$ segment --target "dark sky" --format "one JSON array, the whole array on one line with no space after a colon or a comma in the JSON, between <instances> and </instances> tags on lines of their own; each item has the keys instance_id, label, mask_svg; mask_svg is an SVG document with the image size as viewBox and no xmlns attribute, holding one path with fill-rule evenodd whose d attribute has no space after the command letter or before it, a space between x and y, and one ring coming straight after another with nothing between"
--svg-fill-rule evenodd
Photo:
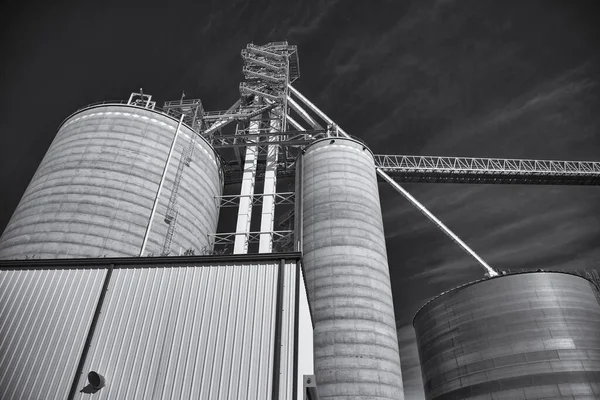
<instances>
[{"instance_id":1,"label":"dark sky","mask_svg":"<svg viewBox=\"0 0 600 400\"><path fill-rule=\"evenodd\" d=\"M299 46L301 78L295 86L351 134L365 139L375 153L553 159L600 160L600 89L599 16L592 1L511 0L327 1L202 1L183 3L151 0L137 3L108 0L103 2L23 3L2 12L0 95L0 228L3 229L63 119L83 105L103 100L122 99L141 87L160 102L178 98L184 88L188 97L200 97L208 110L225 109L238 98L237 87L242 77L239 51L247 43L286 40ZM405 187L476 250L492 267L518 269L555 268L569 270L600 267L600 187L453 185L410 184ZM393 285L407 399L423 399L411 320L417 309L435 294L483 276L480 268L390 187L380 186Z\"/></svg>"}]
</instances>

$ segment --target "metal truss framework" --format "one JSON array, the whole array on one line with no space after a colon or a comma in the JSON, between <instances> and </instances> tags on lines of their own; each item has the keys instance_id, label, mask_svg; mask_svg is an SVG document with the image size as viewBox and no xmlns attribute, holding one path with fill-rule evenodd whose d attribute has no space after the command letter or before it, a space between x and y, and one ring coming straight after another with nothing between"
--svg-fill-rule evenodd
<instances>
[{"instance_id":1,"label":"metal truss framework","mask_svg":"<svg viewBox=\"0 0 600 400\"><path fill-rule=\"evenodd\" d=\"M257 133L252 134L248 133L246 129L238 129L235 134L213 136L213 147L216 149L241 147L245 147L249 145L248 139L253 139L259 143L269 141L269 144L265 143L260 147L265 148L269 145L288 146L303 146L308 144L319 138L327 137L327 131L323 129L318 130L298 131L300 130L281 132L282 131L272 132L265 132L260 128Z\"/></svg>"},{"instance_id":2,"label":"metal truss framework","mask_svg":"<svg viewBox=\"0 0 600 400\"><path fill-rule=\"evenodd\" d=\"M238 228L235 233L220 233L212 235L214 246L227 246L237 241L238 249L233 252L246 252L250 243L259 243L260 251L271 251L271 245L292 242L292 230L274 231L274 205L293 204L296 197L291 192L279 193L275 190L277 179L295 176L296 159L306 146L316 140L329 137L352 137L290 84L299 78L297 49L286 42L273 42L262 46L249 44L242 51L244 81L239 84L240 98L227 111L204 111L199 100L168 102L163 107L167 114L184 118L184 122L205 137L221 155L226 184L243 183L240 195L217 197L221 207L239 207L242 221L238 220ZM390 184L484 267L490 277L497 273L447 227L404 189L397 182L520 184L600 185L600 162L484 158L414 156L404 155L374 155L378 178ZM130 96L128 104L154 109L155 103L141 91ZM253 206L263 204L260 232L250 231L250 221ZM288 228L294 219L294 208L280 217L279 226ZM263 194L254 194L255 183L258 179L265 182L263 192L270 196L265 203ZM226 133L222 130L235 121L236 125L234 133ZM233 151L233 157L224 154Z\"/></svg>"},{"instance_id":3,"label":"metal truss framework","mask_svg":"<svg viewBox=\"0 0 600 400\"><path fill-rule=\"evenodd\" d=\"M297 49L286 42L274 42L261 46L249 44L242 51L244 81L239 84L240 100L227 110L203 113L203 121L207 126L203 133L217 150L233 149L235 162L227 164L224 176L228 177L227 170L236 172L242 183L240 195L236 200L226 199L226 206L235 201L238 206L238 214L233 252L237 254L247 253L249 245L254 238L251 231L252 221L252 207L257 204L254 196L258 172L264 183L262 189L262 204L259 239L259 252L271 252L277 236L273 232L275 213L275 207L281 199L276 196L277 181L280 167L287 167L297 154L292 154L289 146L282 146L289 141L290 135L287 131L287 113L288 85L299 78L299 73ZM222 129L235 120L237 126L233 135L223 134ZM303 137L295 137L293 141L295 148L308 143L306 139L307 135L303 133Z\"/></svg>"},{"instance_id":4,"label":"metal truss framework","mask_svg":"<svg viewBox=\"0 0 600 400\"><path fill-rule=\"evenodd\" d=\"M278 231L268 231L248 232L248 244L255 244L260 242L260 235L267 234L273 235L273 243L290 243L294 232L293 230L280 230ZM237 236L247 234L244 232L230 232L226 233L209 234L211 241L214 246L229 246L233 245Z\"/></svg>"},{"instance_id":5,"label":"metal truss framework","mask_svg":"<svg viewBox=\"0 0 600 400\"><path fill-rule=\"evenodd\" d=\"M282 193L264 194L242 195L229 195L219 196L215 197L216 200L219 206L223 208L232 207L238 207L240 202L240 198L245 197L251 197L252 205L258 205L263 203L263 198L267 196L275 197L275 204L289 204L293 205L295 201L295 192L280 192Z\"/></svg>"},{"instance_id":6,"label":"metal truss framework","mask_svg":"<svg viewBox=\"0 0 600 400\"><path fill-rule=\"evenodd\" d=\"M166 114L174 117L178 119L183 115L183 122L193 129L194 131L199 132L202 130L201 124L203 120L203 110L201 101L198 99L192 99L184 100L185 95L183 93L181 100L175 101L166 101L163 106L163 110Z\"/></svg>"},{"instance_id":7,"label":"metal truss framework","mask_svg":"<svg viewBox=\"0 0 600 400\"><path fill-rule=\"evenodd\" d=\"M224 171L225 185L238 184L242 182L243 173L240 170L238 163L225 165L223 169ZM290 160L286 162L280 160L277 164L277 178L289 178L295 175L294 161ZM264 162L259 162L256 167L255 180L263 180L266 172L266 166ZM260 155L265 154L261 152Z\"/></svg>"},{"instance_id":8,"label":"metal truss framework","mask_svg":"<svg viewBox=\"0 0 600 400\"><path fill-rule=\"evenodd\" d=\"M375 155L375 162L377 167L393 176L397 181L408 182L441 182L464 183L499 183L596 185L600 185L600 162L578 161L565 161L487 158L444 157L394 155Z\"/></svg>"}]
</instances>

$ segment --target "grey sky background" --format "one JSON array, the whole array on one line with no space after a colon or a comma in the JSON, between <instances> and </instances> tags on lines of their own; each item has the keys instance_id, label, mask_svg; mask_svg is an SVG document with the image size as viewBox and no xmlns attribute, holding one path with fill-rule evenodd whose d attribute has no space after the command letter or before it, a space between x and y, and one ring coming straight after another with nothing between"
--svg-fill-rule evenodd
<instances>
[{"instance_id":1,"label":"grey sky background","mask_svg":"<svg viewBox=\"0 0 600 400\"><path fill-rule=\"evenodd\" d=\"M141 87L161 101L179 98L183 89L189 97L199 97L208 110L225 109L236 100L241 73L240 50L250 41L258 44L286 39L299 47L301 78L295 86L351 134L363 138L375 153L581 160L600 160L600 66L598 16L593 1L432 0L404 1L287 1L119 2L110 0L93 4L62 3L49 7L46 3L25 2L2 14L0 82L0 228L4 227L62 120L81 106L102 100L123 99ZM494 267L501 269L599 269L600 260L600 187L409 184L404 186ZM482 277L484 271L391 188L380 186L407 399L424 399L412 319L420 306L440 292Z\"/></svg>"}]
</instances>

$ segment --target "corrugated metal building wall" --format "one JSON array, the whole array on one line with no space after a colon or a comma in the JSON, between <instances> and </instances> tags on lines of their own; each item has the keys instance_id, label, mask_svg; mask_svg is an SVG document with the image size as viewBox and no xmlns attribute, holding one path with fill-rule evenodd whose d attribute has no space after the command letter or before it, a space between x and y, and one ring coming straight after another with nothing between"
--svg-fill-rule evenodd
<instances>
[{"instance_id":1,"label":"corrugated metal building wall","mask_svg":"<svg viewBox=\"0 0 600 400\"><path fill-rule=\"evenodd\" d=\"M189 398L210 399L292 399L295 387L297 314L299 271L299 254L284 255L144 259L92 260L98 265L76 265L70 260L46 260L3 262L0 266L1 304L0 345L12 351L2 353L0 364L0 399L88 399L87 374L92 369L105 377L106 385L92 397L98 399L154 398L159 399Z\"/></svg>"},{"instance_id":2,"label":"corrugated metal building wall","mask_svg":"<svg viewBox=\"0 0 600 400\"><path fill-rule=\"evenodd\" d=\"M32 399L49 398L64 399L70 388L86 338L85 333L89 330L107 269L44 269L42 270L22 270L0 271L0 399ZM39 391L41 387L44 391L43 396Z\"/></svg>"}]
</instances>

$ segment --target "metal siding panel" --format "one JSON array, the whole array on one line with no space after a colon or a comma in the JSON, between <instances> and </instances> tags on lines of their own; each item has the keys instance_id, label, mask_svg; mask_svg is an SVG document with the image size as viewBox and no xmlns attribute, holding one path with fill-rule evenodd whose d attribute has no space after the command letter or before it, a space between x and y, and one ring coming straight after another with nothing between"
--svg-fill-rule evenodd
<instances>
[{"instance_id":1,"label":"metal siding panel","mask_svg":"<svg viewBox=\"0 0 600 400\"><path fill-rule=\"evenodd\" d=\"M212 377L213 370L212 366L213 356L215 352L215 345L217 332L219 327L218 324L222 292L224 291L216 289L221 289L223 285L226 268L217 268L215 276L216 282L214 282L215 292L210 298L209 307L207 307L209 326L213 329L205 329L204 340L201 341L202 345L201 351L199 359L202 363L202 367L199 381L202 382L199 388L199 398L211 398L210 387L210 381Z\"/></svg>"},{"instance_id":2,"label":"metal siding panel","mask_svg":"<svg viewBox=\"0 0 600 400\"><path fill-rule=\"evenodd\" d=\"M67 285L64 271L60 271L59 273L53 274L54 276L46 287L45 298L47 302L44 312L36 318L36 327L29 332L34 335L29 337L27 356L23 365L19 370L35 370L40 365L48 365L41 363L40 356L44 359L49 348L40 346L40 343L49 343L48 333L52 336L51 332L58 327L50 323L56 320L57 314L67 300L64 296L64 291ZM27 385L32 378L39 378L21 374L15 384L15 388L27 388L31 386Z\"/></svg>"},{"instance_id":3,"label":"metal siding panel","mask_svg":"<svg viewBox=\"0 0 600 400\"><path fill-rule=\"evenodd\" d=\"M264 318L261 320L263 325L262 342L262 350L263 358L266 358L268 352L268 367L262 371L266 381L263 387L267 391L269 400L271 398L273 381L274 357L274 348L276 321L277 306L276 299L277 290L270 291L267 285L265 288L266 300L263 304L265 305L264 315L272 316L269 318ZM277 268L272 276L272 283L273 287L277 288L277 279L279 272L279 268Z\"/></svg>"},{"instance_id":4,"label":"metal siding panel","mask_svg":"<svg viewBox=\"0 0 600 400\"><path fill-rule=\"evenodd\" d=\"M231 368L234 361L233 356L234 339L236 335L236 331L237 327L235 322L239 306L239 302L237 296L239 293L242 269L238 268L232 269L233 276L227 297L227 311L224 315L225 319L225 333L223 336L223 354L221 358L221 364L219 368L218 379L216 383L218 391L221 397L225 399L229 397L229 385L231 378Z\"/></svg>"},{"instance_id":5,"label":"metal siding panel","mask_svg":"<svg viewBox=\"0 0 600 400\"><path fill-rule=\"evenodd\" d=\"M241 378L240 379L236 398L242 398L249 395L250 385L250 380L256 381L256 377L250 376L256 374L256 372L250 368L250 355L252 348L252 338L253 326L251 322L254 317L254 305L257 294L257 290L252 290L252 288L258 288L258 280L259 272L258 268L253 268L249 270L249 282L250 284L246 291L246 302L244 307L244 315L245 315L243 332L241 362L242 367L240 373Z\"/></svg>"},{"instance_id":6,"label":"metal siding panel","mask_svg":"<svg viewBox=\"0 0 600 400\"><path fill-rule=\"evenodd\" d=\"M238 398L235 391L235 387L241 376L240 369L234 367L234 362L241 360L244 347L243 338L246 314L245 305L246 297L249 291L247 286L242 282L249 282L249 268L238 269L240 283L237 288L238 292L237 301L235 308L236 312L235 315L234 330L230 336L232 341L231 348L232 352L229 361L228 381L223 380L224 399L229 399L234 400Z\"/></svg>"},{"instance_id":7,"label":"metal siding panel","mask_svg":"<svg viewBox=\"0 0 600 400\"><path fill-rule=\"evenodd\" d=\"M227 399L269 399L271 395L275 322L275 299L278 263L255 262L250 264L158 267L114 270L104 305L78 387L79 392L86 385L85 376L92 369L105 376L107 385L95 395L98 399L127 398L169 399L174 398ZM87 397L78 392L75 398L82 399Z\"/></svg>"},{"instance_id":8,"label":"metal siding panel","mask_svg":"<svg viewBox=\"0 0 600 400\"><path fill-rule=\"evenodd\" d=\"M0 355L0 399L38 399L41 395L46 399L63 399L67 397L88 332L106 273L106 269L85 270L40 269L36 270L22 270L0 271L0 281L2 305L0 312Z\"/></svg>"},{"instance_id":9,"label":"metal siding panel","mask_svg":"<svg viewBox=\"0 0 600 400\"><path fill-rule=\"evenodd\" d=\"M273 273L266 273L263 266L259 266L260 272L257 288L257 299L255 303L254 312L255 317L252 325L253 329L251 350L249 360L251 363L249 367L251 371L248 394L250 398L261 398L270 399L272 394L270 389L272 384L273 356L273 347L272 343L275 325L275 308L277 285L278 264L273 266ZM260 366L264 366L267 368L257 368L252 366L252 360L260 360ZM260 279L261 275L265 275L265 279ZM262 316L269 316L268 318L260 317Z\"/></svg>"},{"instance_id":10,"label":"metal siding panel","mask_svg":"<svg viewBox=\"0 0 600 400\"><path fill-rule=\"evenodd\" d=\"M185 268L181 279L184 286L180 293L178 301L176 320L183 320L183 324L174 324L172 336L172 346L169 350L169 354L165 361L167 364L167 370L174 370L174 373L167 375L161 395L162 397L171 398L174 387L174 381L179 372L178 366L182 348L181 343L183 339L182 333L186 329L188 324L185 318L189 304L189 300L191 292L191 287L193 275L191 268Z\"/></svg>"},{"instance_id":11,"label":"metal siding panel","mask_svg":"<svg viewBox=\"0 0 600 400\"><path fill-rule=\"evenodd\" d=\"M209 388L210 398L218 398L219 390L219 381L223 359L223 355L225 351L224 342L227 331L226 319L229 308L229 300L231 293L231 283L232 279L231 274L234 268L223 268L224 272L223 277L223 283L220 287L222 288L217 308L217 329L212 329L213 337L210 343L214 343L214 346L210 346L213 351L212 360L208 360L210 364L211 375L209 380Z\"/></svg>"},{"instance_id":12,"label":"metal siding panel","mask_svg":"<svg viewBox=\"0 0 600 400\"><path fill-rule=\"evenodd\" d=\"M214 267L208 267L206 277L203 281L203 285L200 289L204 296L199 296L198 314L194 315L196 328L193 333L196 340L192 341L194 345L197 344L190 353L192 357L190 360L190 366L191 374L187 373L185 374L190 386L189 390L190 398L199 398L199 393L200 387L197 382L202 380L203 373L202 369L203 353L206 349L208 340L206 338L208 330L204 328L206 320L210 324L210 314L209 312L214 295L214 290L215 286L214 281L216 277Z\"/></svg>"},{"instance_id":13,"label":"metal siding panel","mask_svg":"<svg viewBox=\"0 0 600 400\"><path fill-rule=\"evenodd\" d=\"M61 342L66 335L66 342L71 338L75 338L81 341L81 346L73 346L65 345L59 346L62 352L58 355L53 355L52 359L59 361L55 365L55 370L49 382L48 390L53 392L58 389L53 389L52 383L59 380L56 375L63 371L68 371L70 360L77 360L76 365L78 364L88 332L90 328L92 319L97 306L107 272L106 268L90 272L86 270L79 270L77 281L78 286L74 296L68 299L75 299L71 301L68 312L64 314L63 322L60 322L61 327L61 331L57 337L57 342ZM70 387L73 381L73 373L66 375L64 372L60 380L66 385ZM85 315L90 318L72 318L71 315ZM88 273L97 275L92 279L85 278ZM68 331L64 334L64 327L68 327ZM85 299L85 301L77 301L76 299Z\"/></svg>"},{"instance_id":14,"label":"metal siding panel","mask_svg":"<svg viewBox=\"0 0 600 400\"><path fill-rule=\"evenodd\" d=\"M194 371L193 364L195 360L193 356L195 354L199 341L191 339L197 338L197 333L200 328L201 319L197 317L196 313L202 310L203 289L206 285L207 274L195 274L192 269L191 273L192 279L190 286L189 300L190 304L186 316L185 326L182 332L182 339L181 343L182 347L180 361L178 365L178 369L174 376L174 380L179 383L177 385L173 384L173 390L170 398L190 398L191 383L194 375L187 371ZM191 290L194 288L199 288L199 290Z\"/></svg>"},{"instance_id":15,"label":"metal siding panel","mask_svg":"<svg viewBox=\"0 0 600 400\"><path fill-rule=\"evenodd\" d=\"M1 386L12 387L12 389L6 392L8 398L18 398L17 393L19 393L18 378L22 373L28 370L28 366L26 365L27 358L31 351L32 347L36 343L31 343L31 334L43 325L43 321L40 320L40 314L44 315L49 311L48 306L51 306L52 302L49 298L53 291L55 273L49 279L41 274L36 282L34 291L28 293L30 301L27 302L27 312L23 313L13 333L7 349L10 356L7 363L10 368L6 368L7 373L4 378L0 383ZM44 301L45 298L49 300L47 305Z\"/></svg>"},{"instance_id":16,"label":"metal siding panel","mask_svg":"<svg viewBox=\"0 0 600 400\"><path fill-rule=\"evenodd\" d=\"M293 376L294 368L294 325L295 301L296 269L297 267L295 263L287 263L284 268L283 310L281 322L282 324L280 362L279 399L284 400L293 399L293 380L297 378Z\"/></svg>"},{"instance_id":17,"label":"metal siding panel","mask_svg":"<svg viewBox=\"0 0 600 400\"><path fill-rule=\"evenodd\" d=\"M300 298L298 322L299 326L298 335L298 374L297 378L298 386L298 400L304 400L304 380L303 375L314 375L313 358L313 328L306 291L304 280L304 275L301 269L299 293Z\"/></svg>"}]
</instances>

